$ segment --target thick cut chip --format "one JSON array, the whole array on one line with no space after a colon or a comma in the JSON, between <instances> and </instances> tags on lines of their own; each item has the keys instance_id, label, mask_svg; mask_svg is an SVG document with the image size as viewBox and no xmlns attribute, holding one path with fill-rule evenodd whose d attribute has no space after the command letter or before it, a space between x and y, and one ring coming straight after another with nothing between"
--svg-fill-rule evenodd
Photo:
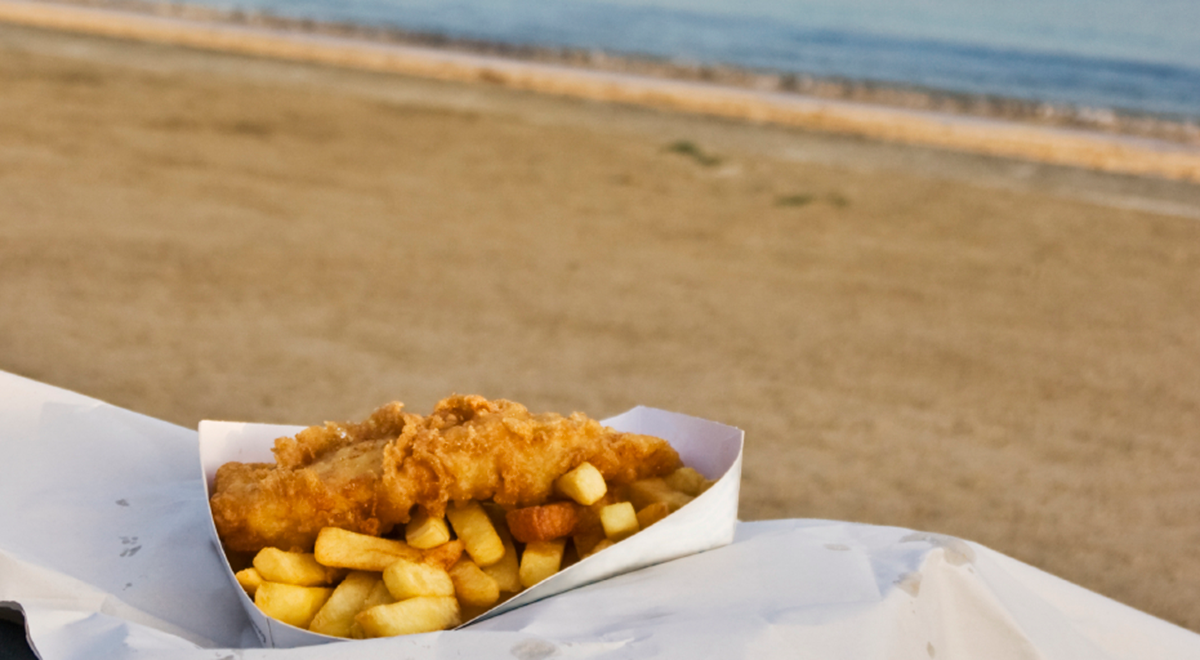
<instances>
[{"instance_id":1,"label":"thick cut chip","mask_svg":"<svg viewBox=\"0 0 1200 660\"><path fill-rule=\"evenodd\" d=\"M256 591L255 603L267 616L300 628L307 628L312 620L333 592L333 588L319 587L307 587L281 583L263 582Z\"/></svg>"},{"instance_id":2,"label":"thick cut chip","mask_svg":"<svg viewBox=\"0 0 1200 660\"><path fill-rule=\"evenodd\" d=\"M382 637L440 631L455 627L461 623L461 611L457 600L453 597L416 597L385 605L379 605L363 611L357 615L356 620L361 627L365 637Z\"/></svg>"},{"instance_id":3,"label":"thick cut chip","mask_svg":"<svg viewBox=\"0 0 1200 660\"><path fill-rule=\"evenodd\" d=\"M237 572L235 575L237 581L251 598L253 598L258 587L263 581L261 574L255 568L251 567Z\"/></svg>"},{"instance_id":4,"label":"thick cut chip","mask_svg":"<svg viewBox=\"0 0 1200 660\"><path fill-rule=\"evenodd\" d=\"M702 494L712 483L692 467L682 467L663 478L665 483L672 488L692 497Z\"/></svg>"},{"instance_id":5,"label":"thick cut chip","mask_svg":"<svg viewBox=\"0 0 1200 660\"><path fill-rule=\"evenodd\" d=\"M569 568L580 561L582 557L579 553L573 542L565 543L563 558L561 563L560 570L565 570ZM564 539L564 541L571 541L569 537Z\"/></svg>"},{"instance_id":6,"label":"thick cut chip","mask_svg":"<svg viewBox=\"0 0 1200 660\"><path fill-rule=\"evenodd\" d=\"M661 478L650 478L637 481L630 485L629 492L629 498L636 509L641 509L655 502L664 502L669 508L673 512L690 502L694 498L671 487Z\"/></svg>"},{"instance_id":7,"label":"thick cut chip","mask_svg":"<svg viewBox=\"0 0 1200 660\"><path fill-rule=\"evenodd\" d=\"M421 596L454 596L455 592L454 584L448 572L442 568L423 563L398 560L388 567L383 573L383 579L389 591L398 601Z\"/></svg>"},{"instance_id":8,"label":"thick cut chip","mask_svg":"<svg viewBox=\"0 0 1200 660\"><path fill-rule=\"evenodd\" d=\"M636 513L632 504L628 502L622 502L605 506L600 513L601 522L607 538L616 542L628 537L640 530Z\"/></svg>"},{"instance_id":9,"label":"thick cut chip","mask_svg":"<svg viewBox=\"0 0 1200 660\"><path fill-rule=\"evenodd\" d=\"M593 504L607 493L607 485L601 472L590 463L585 462L555 480L555 486L557 490L578 503L585 506Z\"/></svg>"},{"instance_id":10,"label":"thick cut chip","mask_svg":"<svg viewBox=\"0 0 1200 660\"><path fill-rule=\"evenodd\" d=\"M579 522L579 514L575 504L568 502L558 502L549 504L522 508L509 511L505 517L513 538L523 543L546 541L571 535Z\"/></svg>"},{"instance_id":11,"label":"thick cut chip","mask_svg":"<svg viewBox=\"0 0 1200 660\"><path fill-rule=\"evenodd\" d=\"M477 608L485 608L494 604L499 600L500 590L497 581L477 566L474 562L464 558L451 568L449 573L454 585L455 593L462 606Z\"/></svg>"},{"instance_id":12,"label":"thick cut chip","mask_svg":"<svg viewBox=\"0 0 1200 660\"><path fill-rule=\"evenodd\" d=\"M332 594L315 616L309 626L309 630L316 633L346 638L351 636L355 616L360 612L375 585L380 582L379 574L362 571L353 571L335 588Z\"/></svg>"},{"instance_id":13,"label":"thick cut chip","mask_svg":"<svg viewBox=\"0 0 1200 660\"><path fill-rule=\"evenodd\" d=\"M495 563L503 557L505 551L503 543L485 511L478 501L469 501L464 504L454 504L447 508L447 516L457 535L464 543L467 554L480 566L487 566Z\"/></svg>"},{"instance_id":14,"label":"thick cut chip","mask_svg":"<svg viewBox=\"0 0 1200 660\"><path fill-rule=\"evenodd\" d=\"M391 604L397 601L392 597L381 577L378 577L369 594L360 608L360 612L379 605ZM356 617L351 627L350 636L355 639L361 639L366 636Z\"/></svg>"},{"instance_id":15,"label":"thick cut chip","mask_svg":"<svg viewBox=\"0 0 1200 660\"><path fill-rule=\"evenodd\" d=\"M483 571L495 579L501 591L512 593L520 592L522 588L519 577L519 559L512 536L505 521L505 513L503 509L497 506L484 507L494 524L494 528L504 544L505 554L498 562L485 567L480 567Z\"/></svg>"},{"instance_id":16,"label":"thick cut chip","mask_svg":"<svg viewBox=\"0 0 1200 660\"><path fill-rule=\"evenodd\" d=\"M582 558L589 556L597 551L596 547L599 543L608 541L603 532L602 528L598 527L585 533L579 533L572 536L572 543L578 555Z\"/></svg>"},{"instance_id":17,"label":"thick cut chip","mask_svg":"<svg viewBox=\"0 0 1200 660\"><path fill-rule=\"evenodd\" d=\"M464 542L458 538L427 550L423 551L423 561L428 564L447 570L458 562L464 551Z\"/></svg>"},{"instance_id":18,"label":"thick cut chip","mask_svg":"<svg viewBox=\"0 0 1200 660\"><path fill-rule=\"evenodd\" d=\"M565 538L549 541L527 544L521 559L519 572L521 584L527 588L532 586L558 572L561 566L565 545Z\"/></svg>"},{"instance_id":19,"label":"thick cut chip","mask_svg":"<svg viewBox=\"0 0 1200 660\"><path fill-rule=\"evenodd\" d=\"M586 554L582 555L585 558L597 553L614 545L613 541L607 538L603 538L598 542L591 546L590 550Z\"/></svg>"},{"instance_id":20,"label":"thick cut chip","mask_svg":"<svg viewBox=\"0 0 1200 660\"><path fill-rule=\"evenodd\" d=\"M579 509L580 521L572 536L573 545L581 558L593 553L592 547L597 543L606 538L600 519L600 512L605 506L619 501L617 491L626 489L610 489L609 493L593 504Z\"/></svg>"},{"instance_id":21,"label":"thick cut chip","mask_svg":"<svg viewBox=\"0 0 1200 660\"><path fill-rule=\"evenodd\" d=\"M328 527L322 529L317 538L314 553L317 561L326 566L348 568L348 569L381 572L398 559L406 559L410 561L422 561L423 553L401 541L370 536L336 528Z\"/></svg>"},{"instance_id":22,"label":"thick cut chip","mask_svg":"<svg viewBox=\"0 0 1200 660\"><path fill-rule=\"evenodd\" d=\"M337 571L319 563L312 553L289 552L269 547L258 552L253 561L254 567L265 581L291 584L301 586L310 586L329 585L337 576Z\"/></svg>"},{"instance_id":23,"label":"thick cut chip","mask_svg":"<svg viewBox=\"0 0 1200 660\"><path fill-rule=\"evenodd\" d=\"M410 546L420 549L429 549L443 544L451 540L451 534L445 519L441 517L431 517L424 510L420 510L406 526L405 531L405 540Z\"/></svg>"},{"instance_id":24,"label":"thick cut chip","mask_svg":"<svg viewBox=\"0 0 1200 660\"><path fill-rule=\"evenodd\" d=\"M665 518L670 512L668 505L662 502L655 502L645 507L637 512L637 521L640 528L644 529L657 522Z\"/></svg>"}]
</instances>

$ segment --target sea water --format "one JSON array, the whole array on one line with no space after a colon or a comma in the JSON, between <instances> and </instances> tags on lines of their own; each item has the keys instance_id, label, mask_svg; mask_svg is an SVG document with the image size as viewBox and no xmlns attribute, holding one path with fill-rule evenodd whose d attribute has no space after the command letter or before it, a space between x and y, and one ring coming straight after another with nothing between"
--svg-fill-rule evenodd
<instances>
[{"instance_id":1,"label":"sea water","mask_svg":"<svg viewBox=\"0 0 1200 660\"><path fill-rule=\"evenodd\" d=\"M1200 117L1200 0L186 0L194 4L295 18L389 28L505 44L578 49L657 58L692 65L724 65L780 73L870 82L948 92L1155 115L1192 121Z\"/></svg>"}]
</instances>

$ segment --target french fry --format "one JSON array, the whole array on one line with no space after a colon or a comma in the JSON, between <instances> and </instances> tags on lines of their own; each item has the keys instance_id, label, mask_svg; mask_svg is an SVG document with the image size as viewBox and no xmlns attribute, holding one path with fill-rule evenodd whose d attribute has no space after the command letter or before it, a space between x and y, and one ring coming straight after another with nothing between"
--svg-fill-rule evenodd
<instances>
[{"instance_id":1,"label":"french fry","mask_svg":"<svg viewBox=\"0 0 1200 660\"><path fill-rule=\"evenodd\" d=\"M470 501L464 504L451 504L447 510L447 516L455 532L464 543L467 554L481 567L497 563L504 555L504 546L489 518L478 501Z\"/></svg>"},{"instance_id":2,"label":"french fry","mask_svg":"<svg viewBox=\"0 0 1200 660\"><path fill-rule=\"evenodd\" d=\"M330 584L340 577L340 571L320 564L312 553L287 552L276 548L267 547L260 551L254 558L254 567L265 581L286 583L301 586L317 586Z\"/></svg>"},{"instance_id":3,"label":"french fry","mask_svg":"<svg viewBox=\"0 0 1200 660\"><path fill-rule=\"evenodd\" d=\"M565 570L569 568L580 561L582 557L574 543L565 544L564 549L563 558L560 567L560 571Z\"/></svg>"},{"instance_id":4,"label":"french fry","mask_svg":"<svg viewBox=\"0 0 1200 660\"><path fill-rule=\"evenodd\" d=\"M251 567L237 572L235 576L239 584L252 599L258 587L263 581L261 574L255 568Z\"/></svg>"},{"instance_id":5,"label":"french fry","mask_svg":"<svg viewBox=\"0 0 1200 660\"><path fill-rule=\"evenodd\" d=\"M457 600L453 597L434 597L423 596L408 599L385 605L379 605L363 611L356 616L356 622L360 625L365 637L382 637L438 631L455 627L461 623L461 611Z\"/></svg>"},{"instance_id":6,"label":"french fry","mask_svg":"<svg viewBox=\"0 0 1200 660\"><path fill-rule=\"evenodd\" d=\"M309 630L316 633L345 638L350 637L356 615L362 610L363 606L375 585L380 582L379 574L362 571L353 571L334 589L333 593L317 613L309 625Z\"/></svg>"},{"instance_id":7,"label":"french fry","mask_svg":"<svg viewBox=\"0 0 1200 660\"><path fill-rule=\"evenodd\" d=\"M466 605L459 601L461 621L470 621L483 614L488 611L491 607L474 607Z\"/></svg>"},{"instance_id":8,"label":"french fry","mask_svg":"<svg viewBox=\"0 0 1200 660\"><path fill-rule=\"evenodd\" d=\"M256 590L255 603L267 616L300 628L307 628L314 617L335 590L327 587L310 587L265 581Z\"/></svg>"},{"instance_id":9,"label":"french fry","mask_svg":"<svg viewBox=\"0 0 1200 660\"><path fill-rule=\"evenodd\" d=\"M326 527L321 530L317 538L314 552L316 560L325 566L377 572L381 572L398 559L406 559L412 561L422 561L423 553L401 541L370 536L332 527Z\"/></svg>"},{"instance_id":10,"label":"french fry","mask_svg":"<svg viewBox=\"0 0 1200 660\"><path fill-rule=\"evenodd\" d=\"M450 531L445 519L431 517L421 508L416 515L407 524L405 530L406 542L412 547L424 550L438 546L450 541L451 537Z\"/></svg>"},{"instance_id":11,"label":"french fry","mask_svg":"<svg viewBox=\"0 0 1200 660\"><path fill-rule=\"evenodd\" d=\"M357 638L442 630L459 624L465 611L475 617L501 601L501 591L511 595L544 580L564 568L566 537L573 538L572 557L585 558L658 521L693 498L684 491L708 485L697 480L698 473L680 470L666 478L648 479L614 490L608 488L588 506L560 502L508 511L492 503L469 502L449 506L444 520L417 515L406 529L406 536L425 549L401 541L365 535L336 528L321 529L313 554L285 552L269 547L255 557L256 567L241 571L236 577L268 616L323 635ZM316 587L353 568L337 589ZM518 554L510 527L522 530L525 552ZM445 541L451 526L459 538ZM646 503L639 512L634 509L637 500ZM636 501L615 501L620 494ZM491 562L482 567L475 556Z\"/></svg>"},{"instance_id":12,"label":"french fry","mask_svg":"<svg viewBox=\"0 0 1200 660\"><path fill-rule=\"evenodd\" d=\"M464 542L460 539L456 539L424 551L423 552L423 561L428 564L440 567L448 571L460 558L464 551Z\"/></svg>"},{"instance_id":13,"label":"french fry","mask_svg":"<svg viewBox=\"0 0 1200 660\"><path fill-rule=\"evenodd\" d=\"M500 590L497 581L481 569L471 560L464 558L448 571L454 586L455 593L461 605L465 607L484 608L491 606L499 600Z\"/></svg>"},{"instance_id":14,"label":"french fry","mask_svg":"<svg viewBox=\"0 0 1200 660\"><path fill-rule=\"evenodd\" d=\"M622 502L605 506L600 512L600 517L606 537L614 542L624 539L640 530L636 513L633 505L629 502Z\"/></svg>"},{"instance_id":15,"label":"french fry","mask_svg":"<svg viewBox=\"0 0 1200 660\"><path fill-rule=\"evenodd\" d=\"M519 559L512 536L505 521L505 511L498 506L492 505L485 508L505 549L505 555L497 562L481 569L495 580L500 590L505 592L514 593L521 591L522 587L519 577Z\"/></svg>"},{"instance_id":16,"label":"french fry","mask_svg":"<svg viewBox=\"0 0 1200 660\"><path fill-rule=\"evenodd\" d=\"M668 505L671 512L675 511L690 502L694 498L671 487L661 478L650 478L637 481L630 485L629 498L635 508L639 510L655 502L662 502Z\"/></svg>"},{"instance_id":17,"label":"french fry","mask_svg":"<svg viewBox=\"0 0 1200 660\"><path fill-rule=\"evenodd\" d=\"M606 495L589 506L580 508L580 520L572 536L573 545L580 556L585 557L592 553L592 549L595 544L606 538L600 519L600 511L606 506L618 501L616 489L610 489Z\"/></svg>"},{"instance_id":18,"label":"french fry","mask_svg":"<svg viewBox=\"0 0 1200 660\"><path fill-rule=\"evenodd\" d=\"M608 541L603 532L602 526L584 533L578 533L572 536L572 541L577 553L581 558L585 558L596 552L596 548L599 543Z\"/></svg>"},{"instance_id":19,"label":"french fry","mask_svg":"<svg viewBox=\"0 0 1200 660\"><path fill-rule=\"evenodd\" d=\"M556 573L560 568L565 547L565 539L554 540L527 544L521 558L519 573L521 584L527 588L532 586Z\"/></svg>"},{"instance_id":20,"label":"french fry","mask_svg":"<svg viewBox=\"0 0 1200 660\"><path fill-rule=\"evenodd\" d=\"M370 593L363 604L363 609L367 609L376 605L393 603L397 600L393 597L383 581L380 574Z\"/></svg>"},{"instance_id":21,"label":"french fry","mask_svg":"<svg viewBox=\"0 0 1200 660\"><path fill-rule=\"evenodd\" d=\"M235 573L244 569L252 567L253 558L257 552L236 551L228 548L223 548L230 567Z\"/></svg>"},{"instance_id":22,"label":"french fry","mask_svg":"<svg viewBox=\"0 0 1200 660\"><path fill-rule=\"evenodd\" d=\"M664 478L664 482L670 487L687 495L694 497L700 495L713 483L706 478L693 468L689 467L682 467Z\"/></svg>"},{"instance_id":23,"label":"french fry","mask_svg":"<svg viewBox=\"0 0 1200 660\"><path fill-rule=\"evenodd\" d=\"M439 567L424 563L404 560L397 560L383 572L383 580L392 596L398 601L421 596L454 596L455 588L452 579L447 571Z\"/></svg>"},{"instance_id":24,"label":"french fry","mask_svg":"<svg viewBox=\"0 0 1200 660\"><path fill-rule=\"evenodd\" d=\"M360 611L364 611L378 605L392 604L397 601L392 597L380 575L376 580L369 594L363 603ZM365 634L356 617L350 628L350 636L355 639L363 639Z\"/></svg>"},{"instance_id":25,"label":"french fry","mask_svg":"<svg viewBox=\"0 0 1200 660\"><path fill-rule=\"evenodd\" d=\"M630 500L630 494L631 484L612 484L609 489L608 496L602 499L600 503L611 503Z\"/></svg>"},{"instance_id":26,"label":"french fry","mask_svg":"<svg viewBox=\"0 0 1200 660\"><path fill-rule=\"evenodd\" d=\"M555 486L559 491L579 504L586 506L593 504L607 493L607 484L598 469L588 462L583 462L577 467L558 478L555 482Z\"/></svg>"},{"instance_id":27,"label":"french fry","mask_svg":"<svg viewBox=\"0 0 1200 660\"><path fill-rule=\"evenodd\" d=\"M669 506L663 502L655 502L638 511L636 517L640 528L644 529L666 517L670 512Z\"/></svg>"},{"instance_id":28,"label":"french fry","mask_svg":"<svg viewBox=\"0 0 1200 660\"><path fill-rule=\"evenodd\" d=\"M583 555L584 558L593 554L595 554L615 544L611 539L604 538L592 546L589 552Z\"/></svg>"}]
</instances>

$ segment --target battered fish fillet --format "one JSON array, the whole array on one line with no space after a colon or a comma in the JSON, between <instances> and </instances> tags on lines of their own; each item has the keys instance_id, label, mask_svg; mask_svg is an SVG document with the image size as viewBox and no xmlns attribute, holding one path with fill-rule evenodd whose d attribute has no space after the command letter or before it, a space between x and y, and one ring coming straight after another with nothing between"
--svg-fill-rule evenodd
<instances>
[{"instance_id":1,"label":"battered fish fillet","mask_svg":"<svg viewBox=\"0 0 1200 660\"><path fill-rule=\"evenodd\" d=\"M379 409L363 424L327 424L275 442L276 465L230 463L220 468L211 504L220 537L229 550L255 552L263 547L310 550L321 527L334 526L369 534L387 534L395 525L407 522L417 506L440 517L450 501L492 500L508 509L545 503L552 496L553 480L585 461L592 463L608 481L619 484L670 473L681 465L677 452L661 438L614 431L583 415L531 414L522 404L473 396L453 396L438 403L431 415L424 417L404 413L398 402Z\"/></svg>"},{"instance_id":2,"label":"battered fish fillet","mask_svg":"<svg viewBox=\"0 0 1200 660\"><path fill-rule=\"evenodd\" d=\"M421 417L404 413L402 404L392 403L378 409L361 424L328 424L307 428L294 436L277 439L273 451L277 463L226 463L218 469L210 505L219 535L228 550L255 552L267 546L309 552L321 527L333 526L376 536L391 529L400 516L387 510L382 491L383 452L408 426L419 423Z\"/></svg>"}]
</instances>

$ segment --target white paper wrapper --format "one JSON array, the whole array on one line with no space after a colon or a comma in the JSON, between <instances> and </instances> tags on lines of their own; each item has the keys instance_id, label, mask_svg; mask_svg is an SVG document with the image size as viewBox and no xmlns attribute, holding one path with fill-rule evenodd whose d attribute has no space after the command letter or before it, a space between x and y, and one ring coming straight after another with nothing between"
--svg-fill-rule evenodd
<instances>
[{"instance_id":1,"label":"white paper wrapper","mask_svg":"<svg viewBox=\"0 0 1200 660\"><path fill-rule=\"evenodd\" d=\"M549 660L604 658L837 658L841 660L927 659L1151 660L1200 657L1200 635L1138 611L972 542L905 529L821 520L738 522L732 544L587 585L456 631L291 648L262 648L211 538L208 507L198 457L196 432L24 378L0 371L0 559L0 612L23 613L30 642L43 660L337 660L352 652L355 660L441 660L447 658Z\"/></svg>"},{"instance_id":2,"label":"white paper wrapper","mask_svg":"<svg viewBox=\"0 0 1200 660\"><path fill-rule=\"evenodd\" d=\"M735 533L744 434L738 429L718 423L652 408L638 407L602 422L616 430L657 436L666 440L678 451L684 463L717 482L696 499L658 523L613 546L571 566L464 624L463 628L560 593L638 569L730 544ZM217 469L226 462L275 462L271 449L276 438L293 435L304 427L205 420L199 426L200 460L207 492L211 494ZM226 563L226 573L265 647L288 648L345 640L304 631L265 616L237 584L233 571ZM220 549L217 530L209 519L213 544Z\"/></svg>"}]
</instances>

